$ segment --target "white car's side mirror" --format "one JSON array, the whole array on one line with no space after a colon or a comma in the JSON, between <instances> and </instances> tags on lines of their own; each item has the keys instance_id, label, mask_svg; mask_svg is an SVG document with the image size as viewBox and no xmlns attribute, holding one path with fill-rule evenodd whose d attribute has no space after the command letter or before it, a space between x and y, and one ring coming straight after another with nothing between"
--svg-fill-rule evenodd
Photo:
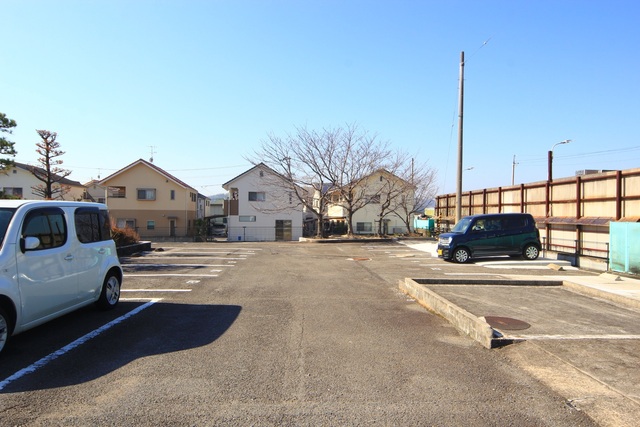
<instances>
[{"instance_id":1,"label":"white car's side mirror","mask_svg":"<svg viewBox=\"0 0 640 427\"><path fill-rule=\"evenodd\" d=\"M40 245L40 241L37 237L29 236L25 238L24 239L24 250L32 250L36 249Z\"/></svg>"}]
</instances>

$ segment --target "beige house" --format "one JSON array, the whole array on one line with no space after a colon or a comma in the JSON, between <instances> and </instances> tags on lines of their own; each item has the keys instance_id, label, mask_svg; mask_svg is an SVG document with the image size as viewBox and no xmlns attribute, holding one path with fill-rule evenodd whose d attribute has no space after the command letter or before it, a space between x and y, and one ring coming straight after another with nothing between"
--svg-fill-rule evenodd
<instances>
[{"instance_id":1,"label":"beige house","mask_svg":"<svg viewBox=\"0 0 640 427\"><path fill-rule=\"evenodd\" d=\"M194 236L199 207L204 212L204 202L199 197L197 190L150 162L140 159L98 182L97 185L105 187L105 202L109 208L112 219L118 228L133 228L142 238L165 237L181 237Z\"/></svg>"},{"instance_id":2,"label":"beige house","mask_svg":"<svg viewBox=\"0 0 640 427\"><path fill-rule=\"evenodd\" d=\"M106 188L99 184L100 180L94 179L84 184L86 191L84 197L84 199L88 201L101 203L105 203Z\"/></svg>"},{"instance_id":3,"label":"beige house","mask_svg":"<svg viewBox=\"0 0 640 427\"><path fill-rule=\"evenodd\" d=\"M44 184L36 178L31 171L32 168L43 170L38 167L15 162L13 167L6 170L6 173L0 173L0 190L5 197L11 197L19 199L36 200L44 199L41 196L34 193L32 188ZM80 182L70 180L66 178L62 178L55 186L63 186L65 190L64 194L57 196L56 200L79 201L83 200L85 188Z\"/></svg>"},{"instance_id":4,"label":"beige house","mask_svg":"<svg viewBox=\"0 0 640 427\"><path fill-rule=\"evenodd\" d=\"M383 234L402 234L408 232L407 226L400 216L394 212L402 212L401 206L409 207L413 205L414 188L411 184L386 170L381 169L364 178L350 189L354 199L353 204L357 209L353 214L352 225L354 234L375 234L379 231ZM326 219L334 232L347 221L348 212L347 205L340 190L329 193L330 199L327 205Z\"/></svg>"}]
</instances>

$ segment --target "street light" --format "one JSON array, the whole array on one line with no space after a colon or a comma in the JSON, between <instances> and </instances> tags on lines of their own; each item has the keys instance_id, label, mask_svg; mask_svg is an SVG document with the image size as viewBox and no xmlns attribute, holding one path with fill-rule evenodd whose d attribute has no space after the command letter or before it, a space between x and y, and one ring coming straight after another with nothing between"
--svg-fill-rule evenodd
<instances>
[{"instance_id":1,"label":"street light","mask_svg":"<svg viewBox=\"0 0 640 427\"><path fill-rule=\"evenodd\" d=\"M553 145L552 149L548 152L548 181L551 182L552 180L552 171L553 155L553 151L557 145L567 144L571 142L572 141L568 139L559 142Z\"/></svg>"}]
</instances>

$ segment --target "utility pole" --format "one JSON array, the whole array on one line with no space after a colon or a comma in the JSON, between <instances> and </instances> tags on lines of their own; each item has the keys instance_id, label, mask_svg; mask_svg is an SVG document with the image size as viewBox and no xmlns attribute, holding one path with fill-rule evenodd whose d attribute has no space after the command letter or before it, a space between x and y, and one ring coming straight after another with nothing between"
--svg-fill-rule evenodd
<instances>
[{"instance_id":1,"label":"utility pole","mask_svg":"<svg viewBox=\"0 0 640 427\"><path fill-rule=\"evenodd\" d=\"M459 118L458 141L457 181L456 200L456 208L455 221L456 223L461 219L462 209L461 205L462 201L462 186L463 164L463 122L464 100L464 51L462 51L460 58L459 94Z\"/></svg>"},{"instance_id":2,"label":"utility pole","mask_svg":"<svg viewBox=\"0 0 640 427\"><path fill-rule=\"evenodd\" d=\"M513 186L515 183L515 169L517 164L516 161L516 155L513 156L512 170L511 185Z\"/></svg>"}]
</instances>

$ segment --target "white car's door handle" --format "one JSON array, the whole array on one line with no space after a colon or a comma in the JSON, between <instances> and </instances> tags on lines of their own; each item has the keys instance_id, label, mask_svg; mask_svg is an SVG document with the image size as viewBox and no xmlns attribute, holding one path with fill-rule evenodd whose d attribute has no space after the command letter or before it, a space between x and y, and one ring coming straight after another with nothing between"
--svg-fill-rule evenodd
<instances>
[{"instance_id":1,"label":"white car's door handle","mask_svg":"<svg viewBox=\"0 0 640 427\"><path fill-rule=\"evenodd\" d=\"M74 258L72 254L68 254L64 259L68 261L72 261Z\"/></svg>"}]
</instances>

